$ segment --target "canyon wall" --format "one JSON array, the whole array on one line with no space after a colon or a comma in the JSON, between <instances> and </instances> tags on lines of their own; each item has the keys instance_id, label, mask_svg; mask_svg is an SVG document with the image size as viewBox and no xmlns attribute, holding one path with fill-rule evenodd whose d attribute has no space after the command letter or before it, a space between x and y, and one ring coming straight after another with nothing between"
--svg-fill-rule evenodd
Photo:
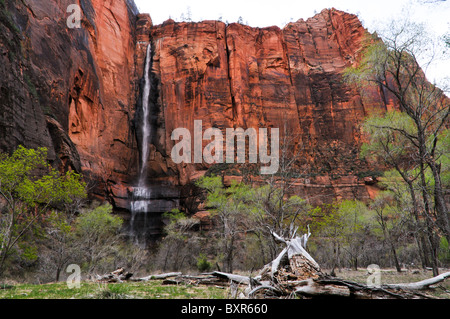
<instances>
[{"instance_id":1,"label":"canyon wall","mask_svg":"<svg viewBox=\"0 0 450 319\"><path fill-rule=\"evenodd\" d=\"M132 0L81 0L77 2L82 10L81 28L71 28L67 26L69 0L38 0L0 1L0 151L11 152L20 144L30 147L44 146L49 149L49 160L62 170L72 169L85 174L92 197L111 201L118 210L128 210L130 189L135 185L139 168L139 110L143 74L147 45L152 44L151 92L150 101L152 130L147 181L152 189L155 212L164 212L176 206L191 193L190 182L212 169L207 164L174 164L170 157L172 146L171 133L176 128L183 127L193 131L194 120L202 120L204 129L211 127L222 129L237 127L248 128L280 128L283 137L291 139L291 147L299 156L296 192L314 202L328 202L335 198L368 198L375 189L362 177L370 175L370 169L358 157L361 135L358 124L372 107L384 108L391 102L376 92L364 96L341 80L343 70L358 60L366 31L356 16L332 9L326 10L306 21L300 20L283 27L254 28L236 23L227 25L219 21L206 21L194 23L167 21L161 25L154 26L148 14L139 14ZM225 171L225 179L235 178Z\"/></svg>"},{"instance_id":2,"label":"canyon wall","mask_svg":"<svg viewBox=\"0 0 450 319\"><path fill-rule=\"evenodd\" d=\"M297 176L296 192L316 203L329 202L336 198L352 198L367 199L376 191L371 184L372 169L359 156L361 133L359 124L372 108L385 108L392 102L383 98L377 91L365 92L364 96L355 88L343 83L342 72L359 59L367 32L356 16L332 9L327 9L306 21L302 20L287 25L282 29L277 27L255 28L235 23L228 25L218 21L205 21L197 23L179 23L169 20L151 29L151 39L154 51L152 71L156 89L153 98L154 124L158 131L152 142L154 149L147 165L151 168L149 179L164 175L169 176L177 183L183 185L205 173L209 166L202 164L174 164L169 157L171 149L177 141L171 141L171 132L180 126L194 132L194 120L202 120L204 130L213 127L221 129L225 136L225 128L280 128L281 142L288 141L292 152L298 156L298 165L293 170L293 176ZM210 141L203 141L204 147Z\"/></svg>"},{"instance_id":3,"label":"canyon wall","mask_svg":"<svg viewBox=\"0 0 450 319\"><path fill-rule=\"evenodd\" d=\"M118 190L123 192L121 185L129 180L134 171L137 152L132 122L135 110L139 77L136 56L136 24L138 12L133 1L104 1L82 0L75 2L81 9L81 28L69 27L67 23L73 12L67 9L75 1L65 0L39 1L35 0L2 2L0 36L1 42L0 67L2 76L0 80L0 150L10 152L20 144L30 147L46 146L49 151L49 159L62 170L73 169L86 175L90 194L103 200Z\"/></svg>"}]
</instances>

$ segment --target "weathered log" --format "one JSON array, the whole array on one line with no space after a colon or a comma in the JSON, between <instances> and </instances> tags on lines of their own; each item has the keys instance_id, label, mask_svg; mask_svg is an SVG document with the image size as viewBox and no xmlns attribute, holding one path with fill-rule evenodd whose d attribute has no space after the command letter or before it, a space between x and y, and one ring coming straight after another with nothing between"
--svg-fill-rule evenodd
<instances>
[{"instance_id":1,"label":"weathered log","mask_svg":"<svg viewBox=\"0 0 450 319\"><path fill-rule=\"evenodd\" d=\"M144 281L155 280L159 280L166 279L172 277L182 276L182 273L180 272L170 272L172 273L157 274L149 275L145 277L134 279L131 280L136 281Z\"/></svg>"},{"instance_id":2,"label":"weathered log","mask_svg":"<svg viewBox=\"0 0 450 319\"><path fill-rule=\"evenodd\" d=\"M351 293L349 288L347 286L328 284L322 284L318 282L314 281L314 279L308 279L298 283L296 287L295 292L297 294L309 296L314 296L337 297L350 297Z\"/></svg>"},{"instance_id":3,"label":"weathered log","mask_svg":"<svg viewBox=\"0 0 450 319\"><path fill-rule=\"evenodd\" d=\"M126 273L124 268L120 268L108 274L102 275L97 275L95 276L95 280L99 282L110 283L121 283L130 279L133 275L132 273L127 272Z\"/></svg>"},{"instance_id":4,"label":"weathered log","mask_svg":"<svg viewBox=\"0 0 450 319\"><path fill-rule=\"evenodd\" d=\"M254 284L259 284L258 280L257 279L246 276L239 275L226 273L222 272L214 271L212 274L217 277L227 279L231 281L233 281L240 284L249 284L247 285Z\"/></svg>"},{"instance_id":5,"label":"weathered log","mask_svg":"<svg viewBox=\"0 0 450 319\"><path fill-rule=\"evenodd\" d=\"M388 284L384 284L383 287L397 289L418 290L422 290L427 289L432 285L436 284L443 281L447 278L450 277L450 272L447 272L442 274L435 277L423 280L418 282L410 283Z\"/></svg>"},{"instance_id":6,"label":"weathered log","mask_svg":"<svg viewBox=\"0 0 450 319\"><path fill-rule=\"evenodd\" d=\"M215 286L223 288L223 287L228 285L230 281L223 278L215 277L217 276L208 275L192 276L182 275L172 279L166 279L161 283L164 285L178 285L182 284L189 285L208 285Z\"/></svg>"},{"instance_id":7,"label":"weathered log","mask_svg":"<svg viewBox=\"0 0 450 319\"><path fill-rule=\"evenodd\" d=\"M144 277L138 278L130 278L134 275L132 273L126 272L124 268L120 268L110 273L101 276L99 275L95 275L95 280L99 282L118 283L125 281L139 281L160 280L165 279L173 277L182 276L182 272L175 272L160 274L155 274Z\"/></svg>"},{"instance_id":8,"label":"weathered log","mask_svg":"<svg viewBox=\"0 0 450 319\"><path fill-rule=\"evenodd\" d=\"M341 285L345 286L349 288L351 292L351 297L358 299L412 299L416 298L425 299L432 299L435 297L419 293L415 290L390 287L390 285L383 285L379 287L369 286L363 284L341 279L337 278L331 278L326 276L315 280L318 282L325 285L326 284Z\"/></svg>"}]
</instances>

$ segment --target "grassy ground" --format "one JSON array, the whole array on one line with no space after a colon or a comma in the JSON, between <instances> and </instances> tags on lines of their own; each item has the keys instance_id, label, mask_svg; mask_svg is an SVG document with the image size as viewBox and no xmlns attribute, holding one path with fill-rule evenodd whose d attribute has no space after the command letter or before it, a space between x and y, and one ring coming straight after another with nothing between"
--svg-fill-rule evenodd
<instances>
[{"instance_id":1,"label":"grassy ground","mask_svg":"<svg viewBox=\"0 0 450 319\"><path fill-rule=\"evenodd\" d=\"M120 284L102 284L90 282L82 282L80 288L69 289L65 282L39 285L25 284L0 284L0 299L117 299L224 299L229 298L229 289L225 289L213 286L173 285L162 285L162 281L158 280L144 282L128 282ZM381 284L415 282L433 277L431 271L417 270L413 271L409 270L398 273L393 269L383 269L381 272ZM369 275L366 269L354 270L343 269L336 273L337 277L361 283L366 283ZM450 299L450 278L442 283L438 284L436 289L426 293L439 298L446 298ZM442 269L441 273L448 271L450 269Z\"/></svg>"},{"instance_id":2,"label":"grassy ground","mask_svg":"<svg viewBox=\"0 0 450 319\"><path fill-rule=\"evenodd\" d=\"M208 299L224 299L227 295L227 290L216 287L199 286L181 285L177 286L173 285L162 285L162 281L157 280L145 282L128 282L120 284L103 284L88 282L82 282L80 288L69 289L66 283L54 283L39 285L22 284L14 285L7 285L2 289L3 285L0 285L0 299L101 299L193 299L197 298Z\"/></svg>"}]
</instances>

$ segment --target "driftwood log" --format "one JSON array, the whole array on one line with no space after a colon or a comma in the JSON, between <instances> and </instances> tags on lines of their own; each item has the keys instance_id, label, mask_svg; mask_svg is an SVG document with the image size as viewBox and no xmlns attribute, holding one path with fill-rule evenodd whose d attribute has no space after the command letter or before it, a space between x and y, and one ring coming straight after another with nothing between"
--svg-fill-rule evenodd
<instances>
[{"instance_id":1,"label":"driftwood log","mask_svg":"<svg viewBox=\"0 0 450 319\"><path fill-rule=\"evenodd\" d=\"M95 281L105 283L121 283L125 281L127 281L134 275L131 273L125 272L125 268L120 268L108 274L102 275L96 275L94 279Z\"/></svg>"},{"instance_id":2,"label":"driftwood log","mask_svg":"<svg viewBox=\"0 0 450 319\"><path fill-rule=\"evenodd\" d=\"M133 274L128 272L125 272L125 268L120 268L110 273L103 275L96 275L94 280L98 282L109 283L121 283L125 281L142 281L157 280L161 280L166 279L172 277L182 276L182 272L176 272L161 274L155 274L140 278L132 278Z\"/></svg>"}]
</instances>

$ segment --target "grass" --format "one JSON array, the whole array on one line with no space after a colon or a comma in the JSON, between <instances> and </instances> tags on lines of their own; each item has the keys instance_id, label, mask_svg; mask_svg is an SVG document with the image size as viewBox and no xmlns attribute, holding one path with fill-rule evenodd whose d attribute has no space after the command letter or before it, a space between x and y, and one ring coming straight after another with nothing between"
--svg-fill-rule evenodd
<instances>
[{"instance_id":1,"label":"grass","mask_svg":"<svg viewBox=\"0 0 450 319\"><path fill-rule=\"evenodd\" d=\"M211 286L173 285L162 285L162 281L156 280L145 282L131 282L108 284L102 284L90 282L82 282L80 288L69 289L65 282L39 285L24 284L10 285L2 289L2 285L0 285L0 299L225 299L227 295L227 290L220 288Z\"/></svg>"},{"instance_id":2,"label":"grass","mask_svg":"<svg viewBox=\"0 0 450 319\"><path fill-rule=\"evenodd\" d=\"M227 299L230 297L229 290L214 286L174 285L163 285L161 280L153 280L145 282L131 282L104 284L89 282L82 282L80 288L76 288L70 289L65 282L36 285L28 284L0 284L0 299ZM431 271L418 270L414 271L409 270L398 273L393 269L381 269L381 284L416 282L433 277ZM343 269L337 272L337 277L365 284L369 275L366 269L362 268L356 271L354 270ZM450 299L450 278L436 285L436 289L426 291L426 294L439 298L443 298ZM448 269L441 269L440 274L449 271Z\"/></svg>"}]
</instances>

